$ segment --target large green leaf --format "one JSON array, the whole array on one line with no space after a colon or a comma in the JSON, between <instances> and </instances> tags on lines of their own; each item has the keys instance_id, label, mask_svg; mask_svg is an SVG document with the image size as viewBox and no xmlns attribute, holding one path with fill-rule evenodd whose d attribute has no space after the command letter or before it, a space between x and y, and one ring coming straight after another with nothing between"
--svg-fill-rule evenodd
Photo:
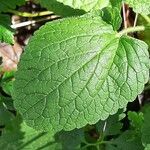
<instances>
[{"instance_id":1,"label":"large green leaf","mask_svg":"<svg viewBox=\"0 0 150 150\"><path fill-rule=\"evenodd\" d=\"M51 11L52 11L57 15L64 16L62 17L74 16L81 15L85 13L85 11L77 9L74 9L68 6L64 5L64 4L59 2L55 0L38 0L41 5Z\"/></svg>"},{"instance_id":2,"label":"large green leaf","mask_svg":"<svg viewBox=\"0 0 150 150\"><path fill-rule=\"evenodd\" d=\"M150 14L150 0L124 0L128 5L129 3L129 6L133 8L133 9L136 13L149 14Z\"/></svg>"},{"instance_id":3,"label":"large green leaf","mask_svg":"<svg viewBox=\"0 0 150 150\"><path fill-rule=\"evenodd\" d=\"M13 33L4 27L0 25L0 42L5 42L6 43L13 44L14 42L14 40Z\"/></svg>"},{"instance_id":4,"label":"large green leaf","mask_svg":"<svg viewBox=\"0 0 150 150\"><path fill-rule=\"evenodd\" d=\"M75 128L80 128L88 124L94 124L100 119L105 120L108 116L117 112L119 108L125 107L128 102L134 100L138 94L142 92L144 85L147 81L149 76L149 61L148 46L142 41L126 36L118 37L116 32L113 31L112 26L104 22L99 16L89 15L84 15L86 16L68 18L48 23L35 33L34 37L30 41L22 57L18 67L18 70L15 76L16 80L14 83L14 92L13 97L15 101L15 107L23 116L28 125L41 130L49 130L58 131L63 129L66 130L71 130Z\"/></svg>"},{"instance_id":5,"label":"large green leaf","mask_svg":"<svg viewBox=\"0 0 150 150\"><path fill-rule=\"evenodd\" d=\"M95 9L101 9L107 6L108 6L109 2L109 0L57 0L57 1L69 6L76 9L81 9L87 11L89 11Z\"/></svg>"}]
</instances>

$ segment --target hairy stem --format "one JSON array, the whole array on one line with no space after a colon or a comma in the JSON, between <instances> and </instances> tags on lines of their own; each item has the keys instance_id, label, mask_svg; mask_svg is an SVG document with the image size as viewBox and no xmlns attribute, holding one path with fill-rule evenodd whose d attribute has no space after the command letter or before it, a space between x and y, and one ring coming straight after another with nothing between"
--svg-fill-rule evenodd
<instances>
[{"instance_id":1,"label":"hairy stem","mask_svg":"<svg viewBox=\"0 0 150 150\"><path fill-rule=\"evenodd\" d=\"M117 37L121 37L123 35L130 33L139 31L143 31L147 28L148 28L150 27L141 26L137 26L135 27L130 27L123 30L118 33L117 32Z\"/></svg>"}]
</instances>

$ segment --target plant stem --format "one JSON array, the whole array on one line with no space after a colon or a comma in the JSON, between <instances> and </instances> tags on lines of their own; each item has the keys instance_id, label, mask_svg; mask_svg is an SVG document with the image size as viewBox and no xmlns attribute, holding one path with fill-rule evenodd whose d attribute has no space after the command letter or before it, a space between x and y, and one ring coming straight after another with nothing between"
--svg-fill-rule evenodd
<instances>
[{"instance_id":1,"label":"plant stem","mask_svg":"<svg viewBox=\"0 0 150 150\"><path fill-rule=\"evenodd\" d=\"M146 20L149 25L150 23L150 17L146 15L142 14L140 15Z\"/></svg>"},{"instance_id":2,"label":"plant stem","mask_svg":"<svg viewBox=\"0 0 150 150\"><path fill-rule=\"evenodd\" d=\"M124 26L125 30L127 27L127 20L126 16L125 3L123 1L122 4L123 14Z\"/></svg>"},{"instance_id":3,"label":"plant stem","mask_svg":"<svg viewBox=\"0 0 150 150\"><path fill-rule=\"evenodd\" d=\"M134 24L133 27L136 27L138 17L138 13L137 12L134 20Z\"/></svg>"},{"instance_id":4,"label":"plant stem","mask_svg":"<svg viewBox=\"0 0 150 150\"><path fill-rule=\"evenodd\" d=\"M26 17L37 17L41 16L50 15L54 13L50 11L37 12L35 13L22 12L14 10L10 10L9 8L8 12L12 13L19 16Z\"/></svg>"},{"instance_id":5,"label":"plant stem","mask_svg":"<svg viewBox=\"0 0 150 150\"><path fill-rule=\"evenodd\" d=\"M45 18L45 17L41 19L35 20L31 20L24 22L23 22L16 24L11 25L11 28L15 29L23 27L34 24L38 22L46 21L51 20L57 19L60 17L56 15L51 15L53 16L49 16Z\"/></svg>"},{"instance_id":6,"label":"plant stem","mask_svg":"<svg viewBox=\"0 0 150 150\"><path fill-rule=\"evenodd\" d=\"M147 28L144 26L137 26L135 27L130 27L123 30L118 33L117 32L117 37L121 37L122 35L134 32L141 31L143 31Z\"/></svg>"}]
</instances>

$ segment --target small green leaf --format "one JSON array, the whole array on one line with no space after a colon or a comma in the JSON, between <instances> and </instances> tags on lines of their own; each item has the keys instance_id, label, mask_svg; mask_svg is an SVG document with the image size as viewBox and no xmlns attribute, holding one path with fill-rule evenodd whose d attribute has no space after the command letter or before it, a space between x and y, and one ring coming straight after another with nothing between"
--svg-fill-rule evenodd
<instances>
[{"instance_id":1,"label":"small green leaf","mask_svg":"<svg viewBox=\"0 0 150 150\"><path fill-rule=\"evenodd\" d=\"M129 6L133 8L133 10L137 13L146 14L146 15L150 14L150 0L124 0L128 5L129 3Z\"/></svg>"},{"instance_id":2,"label":"small green leaf","mask_svg":"<svg viewBox=\"0 0 150 150\"><path fill-rule=\"evenodd\" d=\"M36 33L30 41L23 54L15 77L13 97L16 109L21 113L28 125L38 130L52 131L56 132L63 129L67 131L77 128L81 128L87 124L95 124L99 119L104 120L117 112L119 108L125 107L129 101L133 101L138 94L142 92L144 85L148 80L149 76L149 60L148 47L144 42L127 36L117 37L115 31L113 31L112 26L103 21L101 17L90 15L84 15L86 16L68 18L48 23L39 30Z\"/></svg>"},{"instance_id":3,"label":"small green leaf","mask_svg":"<svg viewBox=\"0 0 150 150\"><path fill-rule=\"evenodd\" d=\"M7 82L3 82L1 85L4 92L9 95L11 96L12 91L13 89L12 90L13 81L14 80Z\"/></svg>"},{"instance_id":4,"label":"small green leaf","mask_svg":"<svg viewBox=\"0 0 150 150\"><path fill-rule=\"evenodd\" d=\"M13 33L4 27L0 25L0 41L3 42L11 44L15 43L14 42L14 38Z\"/></svg>"},{"instance_id":5,"label":"small green leaf","mask_svg":"<svg viewBox=\"0 0 150 150\"><path fill-rule=\"evenodd\" d=\"M0 85L5 93L9 95L11 95L12 91L12 85L14 80L12 79L14 79L14 75L15 71L10 71L12 72L6 72L4 73L0 82Z\"/></svg>"},{"instance_id":6,"label":"small green leaf","mask_svg":"<svg viewBox=\"0 0 150 150\"><path fill-rule=\"evenodd\" d=\"M93 10L101 9L107 6L108 6L109 2L109 0L83 0L85 1L77 0L56 0L59 2L64 3L62 4L67 5L75 9L80 9L84 10L88 12L88 11Z\"/></svg>"},{"instance_id":7,"label":"small green leaf","mask_svg":"<svg viewBox=\"0 0 150 150\"><path fill-rule=\"evenodd\" d=\"M129 111L128 114L128 118L131 122L131 124L130 122L131 128L134 128L138 130L141 130L141 128L143 124L144 119L143 114L142 112L138 113Z\"/></svg>"},{"instance_id":8,"label":"small green leaf","mask_svg":"<svg viewBox=\"0 0 150 150\"><path fill-rule=\"evenodd\" d=\"M109 8L111 7L107 7L103 9L102 8L103 13L102 17L104 21L108 22L107 23L112 25L114 30L118 30L120 28L122 21L121 13L119 9L115 7Z\"/></svg>"},{"instance_id":9,"label":"small green leaf","mask_svg":"<svg viewBox=\"0 0 150 150\"><path fill-rule=\"evenodd\" d=\"M111 141L112 145L115 145L116 150L128 150L126 149L131 150L143 150L144 148L142 145L141 139L141 135L137 133L136 132L131 130L126 130L128 131L123 132L119 137Z\"/></svg>"}]
</instances>

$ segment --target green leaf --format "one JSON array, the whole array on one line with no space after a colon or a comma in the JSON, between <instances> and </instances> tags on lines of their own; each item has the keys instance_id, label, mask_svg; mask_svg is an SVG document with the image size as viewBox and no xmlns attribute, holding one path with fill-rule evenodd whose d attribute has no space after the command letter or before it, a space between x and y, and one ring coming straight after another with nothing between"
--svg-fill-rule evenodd
<instances>
[{"instance_id":1,"label":"green leaf","mask_svg":"<svg viewBox=\"0 0 150 150\"><path fill-rule=\"evenodd\" d=\"M0 3L1 3L0 6L0 12L6 12L10 10L8 9L14 9L17 7L15 6L20 6L24 4L25 4L25 0L10 0L12 1L8 0L1 0Z\"/></svg>"},{"instance_id":2,"label":"green leaf","mask_svg":"<svg viewBox=\"0 0 150 150\"><path fill-rule=\"evenodd\" d=\"M13 88L12 90L13 81L14 80L7 82L3 82L2 85L1 85L3 90L6 94L11 95Z\"/></svg>"},{"instance_id":3,"label":"green leaf","mask_svg":"<svg viewBox=\"0 0 150 150\"><path fill-rule=\"evenodd\" d=\"M83 129L82 129L77 130L76 128L76 130L64 132L65 131L60 132L55 135L55 141L58 145L59 143L59 147L61 144L61 150L79 150L81 146L82 141L84 141L84 134Z\"/></svg>"},{"instance_id":4,"label":"green leaf","mask_svg":"<svg viewBox=\"0 0 150 150\"><path fill-rule=\"evenodd\" d=\"M110 2L109 6L102 9L103 13L102 18L103 16L103 20L107 22L107 23L112 25L114 30L118 30L120 27L122 22L121 11L121 4L122 0L110 0Z\"/></svg>"},{"instance_id":5,"label":"green leaf","mask_svg":"<svg viewBox=\"0 0 150 150\"><path fill-rule=\"evenodd\" d=\"M144 85L148 80L149 76L149 60L148 47L144 42L127 36L117 37L111 26L102 20L100 16L86 15L85 16L68 18L48 23L35 33L34 37L30 41L22 57L18 67L18 70L15 76L16 79L13 86L14 92L13 97L16 109L21 113L28 125L36 129L44 130L59 131L63 129L67 131L76 128L80 128L88 124L95 124L99 119L104 120L117 112L119 108L125 107L129 101L133 101L138 94L142 92Z\"/></svg>"},{"instance_id":6,"label":"green leaf","mask_svg":"<svg viewBox=\"0 0 150 150\"><path fill-rule=\"evenodd\" d=\"M7 123L5 129L2 130L2 134L0 137L0 149L7 150L14 150L18 149L25 150L39 149L50 150L76 150L81 147L80 146L81 142L84 137L83 131L82 129L78 130L70 131L72 132L66 132L62 131L62 132L56 134L54 138L51 133L47 132L42 133L44 132L37 131L31 128L24 123L20 117L20 116L15 117L17 118L12 118L11 121L10 120L8 125Z\"/></svg>"},{"instance_id":7,"label":"green leaf","mask_svg":"<svg viewBox=\"0 0 150 150\"><path fill-rule=\"evenodd\" d=\"M142 150L145 148L142 146L141 139L141 135L136 133L135 131L129 130L127 131L126 131L123 133L116 139L112 141L111 140L112 145L115 145L116 150L128 150L126 149L131 150ZM108 150L110 149L105 149Z\"/></svg>"},{"instance_id":8,"label":"green leaf","mask_svg":"<svg viewBox=\"0 0 150 150\"><path fill-rule=\"evenodd\" d=\"M112 7L115 7L121 10L122 0L110 0L110 3Z\"/></svg>"},{"instance_id":9,"label":"green leaf","mask_svg":"<svg viewBox=\"0 0 150 150\"><path fill-rule=\"evenodd\" d=\"M146 15L150 14L150 1L148 0L124 0L128 5L129 3L129 6L133 8L133 10L137 13L146 14Z\"/></svg>"},{"instance_id":10,"label":"green leaf","mask_svg":"<svg viewBox=\"0 0 150 150\"><path fill-rule=\"evenodd\" d=\"M0 82L0 85L5 93L9 95L11 95L12 91L12 85L14 81L13 78L14 80L14 75L15 71L10 71L12 72L6 72L4 73Z\"/></svg>"},{"instance_id":11,"label":"green leaf","mask_svg":"<svg viewBox=\"0 0 150 150\"><path fill-rule=\"evenodd\" d=\"M150 144L150 120L149 122L150 116L150 105L146 105L144 109L144 113L143 111L144 115L144 122L141 130L142 134L142 141L144 145L149 144Z\"/></svg>"},{"instance_id":12,"label":"green leaf","mask_svg":"<svg viewBox=\"0 0 150 150\"><path fill-rule=\"evenodd\" d=\"M8 124L14 116L12 115L14 114L12 114L7 110L5 106L6 106L4 102L3 104L2 98L0 95L0 126Z\"/></svg>"},{"instance_id":13,"label":"green leaf","mask_svg":"<svg viewBox=\"0 0 150 150\"><path fill-rule=\"evenodd\" d=\"M1 14L0 15L0 25L7 27L9 29L10 28L11 20L9 15Z\"/></svg>"},{"instance_id":14,"label":"green leaf","mask_svg":"<svg viewBox=\"0 0 150 150\"><path fill-rule=\"evenodd\" d=\"M119 9L115 7L109 8L111 7L107 7L102 10L103 11L103 15L102 16L103 20L107 22L107 23L112 25L114 30L118 30L120 28L122 21L121 13Z\"/></svg>"},{"instance_id":15,"label":"green leaf","mask_svg":"<svg viewBox=\"0 0 150 150\"><path fill-rule=\"evenodd\" d=\"M9 125L8 123L5 128L2 132L2 134L0 137L0 149L7 150L14 150L19 149L24 150L41 149L48 150L54 147L54 141L53 136L49 133L44 133L36 131L33 129L29 127L24 123L20 117L15 117L17 118L12 119L10 123L9 121Z\"/></svg>"},{"instance_id":16,"label":"green leaf","mask_svg":"<svg viewBox=\"0 0 150 150\"><path fill-rule=\"evenodd\" d=\"M116 149L115 145L107 144L105 146L105 150L121 150L117 148Z\"/></svg>"},{"instance_id":17,"label":"green leaf","mask_svg":"<svg viewBox=\"0 0 150 150\"><path fill-rule=\"evenodd\" d=\"M88 11L93 10L101 9L107 6L108 6L109 2L109 0L83 0L85 1L77 0L56 0L59 2L64 3L62 4L67 5L75 9L80 9L84 10L88 12Z\"/></svg>"},{"instance_id":18,"label":"green leaf","mask_svg":"<svg viewBox=\"0 0 150 150\"><path fill-rule=\"evenodd\" d=\"M144 119L143 114L142 112L138 113L129 111L128 114L128 118L131 122L130 121L131 129L133 126L134 129L141 130L141 128L143 124Z\"/></svg>"},{"instance_id":19,"label":"green leaf","mask_svg":"<svg viewBox=\"0 0 150 150\"><path fill-rule=\"evenodd\" d=\"M141 129L143 125L144 119L143 114L142 112L136 113L138 112L133 112L129 111L128 114L128 118L130 121L129 130L127 130L123 132L117 137L112 138L110 141L110 144L109 141L106 145L106 150L112 150L110 149L119 150L126 150L127 147L128 149L129 150L135 149L138 150L142 150L144 149L143 144L141 140L142 134L143 134L141 130ZM117 126L117 123L113 123L112 122L112 126L114 124L114 125L116 124Z\"/></svg>"},{"instance_id":20,"label":"green leaf","mask_svg":"<svg viewBox=\"0 0 150 150\"><path fill-rule=\"evenodd\" d=\"M14 42L14 40L13 33L4 27L0 25L0 41L3 42L11 44L15 43Z\"/></svg>"},{"instance_id":21,"label":"green leaf","mask_svg":"<svg viewBox=\"0 0 150 150\"><path fill-rule=\"evenodd\" d=\"M72 16L76 16L81 15L85 13L85 11L71 8L72 7L67 6L62 3L58 2L55 0L38 0L41 5L49 10L54 12L55 14L65 17Z\"/></svg>"},{"instance_id":22,"label":"green leaf","mask_svg":"<svg viewBox=\"0 0 150 150\"><path fill-rule=\"evenodd\" d=\"M36 131L33 129L29 127L23 122L21 125L21 130L23 134L24 132L24 136L22 140L21 139L22 144L18 147L21 149L39 149L41 148L42 150L42 146L45 150L48 149L46 150L50 149L51 145L55 144L54 143L53 135L50 133L44 133Z\"/></svg>"},{"instance_id":23,"label":"green leaf","mask_svg":"<svg viewBox=\"0 0 150 150\"><path fill-rule=\"evenodd\" d=\"M7 150L16 150L18 145L20 144L20 140L19 142L18 139L23 137L23 133L20 132L20 126L21 120L18 118L12 118L10 122L6 124L5 129L3 129L0 137L0 149Z\"/></svg>"},{"instance_id":24,"label":"green leaf","mask_svg":"<svg viewBox=\"0 0 150 150\"><path fill-rule=\"evenodd\" d=\"M150 144L148 144L145 148L144 150L150 150Z\"/></svg>"},{"instance_id":25,"label":"green leaf","mask_svg":"<svg viewBox=\"0 0 150 150\"><path fill-rule=\"evenodd\" d=\"M137 34L139 39L140 39L147 43L149 46L150 48L150 38L149 37L150 33L150 29L149 28L145 28L147 29L142 32L138 32ZM147 26L150 24L140 15L139 15L137 23L137 25L142 25ZM148 16L149 18L150 16L150 15Z\"/></svg>"},{"instance_id":26,"label":"green leaf","mask_svg":"<svg viewBox=\"0 0 150 150\"><path fill-rule=\"evenodd\" d=\"M5 97L1 95L0 97L0 101L3 103L3 107L4 105L6 109L7 108L9 110L13 110L14 111L15 110L13 105L13 101L11 97Z\"/></svg>"}]
</instances>

